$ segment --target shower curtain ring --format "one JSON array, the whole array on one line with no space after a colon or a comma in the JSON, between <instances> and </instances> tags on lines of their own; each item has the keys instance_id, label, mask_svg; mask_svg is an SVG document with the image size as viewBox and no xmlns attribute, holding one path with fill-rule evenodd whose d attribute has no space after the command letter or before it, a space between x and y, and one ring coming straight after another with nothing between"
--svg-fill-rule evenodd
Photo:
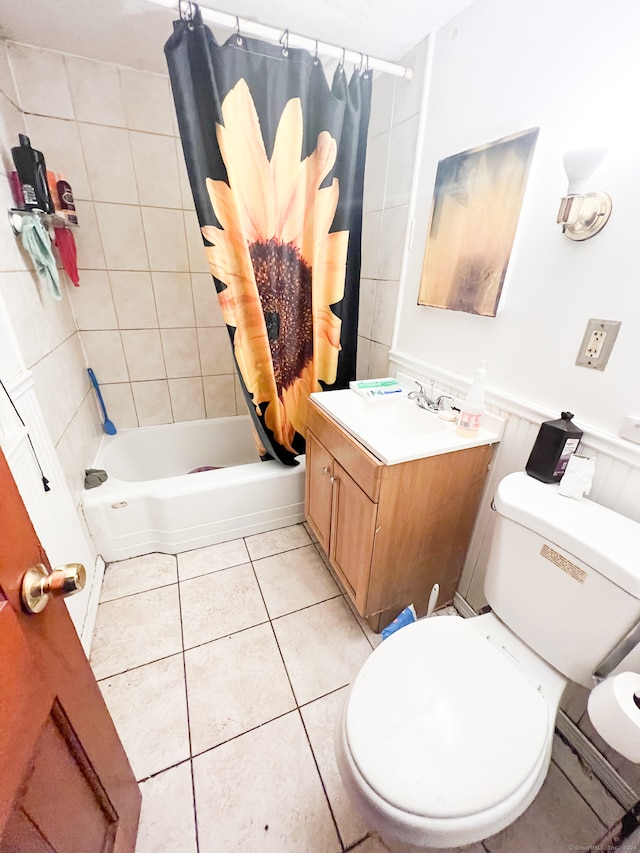
<instances>
[{"instance_id":1,"label":"shower curtain ring","mask_svg":"<svg viewBox=\"0 0 640 853\"><path fill-rule=\"evenodd\" d=\"M236 16L236 44L240 46L243 42L243 40L240 34L240 27L239 18L240 17Z\"/></svg>"},{"instance_id":2,"label":"shower curtain ring","mask_svg":"<svg viewBox=\"0 0 640 853\"><path fill-rule=\"evenodd\" d=\"M289 34L289 30L285 29L280 38L280 43L283 44L283 48L282 52L285 57L288 56Z\"/></svg>"},{"instance_id":3,"label":"shower curtain ring","mask_svg":"<svg viewBox=\"0 0 640 853\"><path fill-rule=\"evenodd\" d=\"M346 50L343 46L342 51L342 56L339 62L339 66L340 70L343 70L344 68L346 52Z\"/></svg>"},{"instance_id":4,"label":"shower curtain ring","mask_svg":"<svg viewBox=\"0 0 640 853\"><path fill-rule=\"evenodd\" d=\"M361 73L363 69L364 61L364 55L361 51L360 56L360 63L357 69L359 73Z\"/></svg>"},{"instance_id":5,"label":"shower curtain ring","mask_svg":"<svg viewBox=\"0 0 640 853\"><path fill-rule=\"evenodd\" d=\"M194 6L197 10L197 6L189 0L179 0L179 14L182 21L186 23L190 29L193 29L193 22L195 14L194 11Z\"/></svg>"},{"instance_id":6,"label":"shower curtain ring","mask_svg":"<svg viewBox=\"0 0 640 853\"><path fill-rule=\"evenodd\" d=\"M318 41L316 38L315 43L315 47L314 60L313 58L314 65L318 65L319 61L318 50Z\"/></svg>"}]
</instances>

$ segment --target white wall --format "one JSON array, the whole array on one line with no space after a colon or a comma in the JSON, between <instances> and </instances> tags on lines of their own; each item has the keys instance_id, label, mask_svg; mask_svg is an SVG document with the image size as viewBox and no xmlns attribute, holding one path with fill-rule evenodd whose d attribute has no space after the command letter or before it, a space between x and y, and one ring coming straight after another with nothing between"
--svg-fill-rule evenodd
<instances>
[{"instance_id":1,"label":"white wall","mask_svg":"<svg viewBox=\"0 0 640 853\"><path fill-rule=\"evenodd\" d=\"M633 0L622 0L605 8L598 0L515 2L511 0L478 0L437 34L418 185L413 246L407 257L394 350L462 377L470 378L480 359L487 359L488 386L553 414L570 408L578 424L616 435L624 415L640 411L640 384L637 379L640 302L634 282L636 223L640 215L640 158L637 151L638 114L633 106L640 65L636 36L640 28L640 6ZM416 305L437 162L444 157L530 127L541 128L501 305L496 319ZM583 113L593 123L591 139L603 133L611 137L610 154L592 180L592 189L604 189L613 197L613 215L603 232L583 244L565 239L555 221L559 200L567 188L561 158L566 148L591 144ZM622 320L622 328L605 372L574 366L588 317Z\"/></svg>"},{"instance_id":2,"label":"white wall","mask_svg":"<svg viewBox=\"0 0 640 853\"><path fill-rule=\"evenodd\" d=\"M5 218L0 234L0 377L26 425L22 426L4 391L0 390L0 442L36 531L52 565L68 562L83 562L87 570L86 590L68 601L69 611L87 650L91 641L102 563L98 561L78 507L84 465L92 460L99 438L96 405L90 391L78 334L68 298L55 303L37 277L32 264ZM9 209L12 205L7 175L12 167L10 147L17 143L17 133L26 132L24 115L20 107L4 45L0 45L0 208ZM40 475L27 436L31 438L41 465L50 483L50 491L44 492Z\"/></svg>"},{"instance_id":3,"label":"white wall","mask_svg":"<svg viewBox=\"0 0 640 853\"><path fill-rule=\"evenodd\" d=\"M372 104L367 147L363 206L363 229L357 371L357 378L387 375L402 261L401 247L404 237L411 193L412 167L418 134L426 52L426 43L422 43L403 57L401 64L414 68L414 77L411 81L374 73Z\"/></svg>"},{"instance_id":4,"label":"white wall","mask_svg":"<svg viewBox=\"0 0 640 853\"><path fill-rule=\"evenodd\" d=\"M390 354L392 370L435 381L437 391L464 392L480 359L487 361L490 408L506 417L506 430L490 472L460 584L460 592L476 609L484 605L483 582L493 515L489 507L496 483L507 473L524 467L541 422L569 407L585 433L583 451L596 458L596 475L590 498L640 522L640 447L617 437L623 416L640 412L639 380L640 300L636 287L636 221L640 212L640 161L635 86L640 76L640 57L636 44L640 21L640 6L633 0L622 0L606 7L597 0L537 0L478 0L436 35L422 118L423 134L414 159L414 184L402 232L396 230L394 264L401 269L396 321ZM495 319L416 305L437 164L441 158L530 127L541 128L499 312ZM555 223L559 200L568 187L562 164L563 151L596 143L605 129L610 137L610 154L593 179L589 188L606 190L613 198L613 214L604 231L586 243L572 243ZM622 328L605 372L574 366L588 317L622 320ZM640 791L639 767L624 760L595 734L586 713L586 689L574 687L563 701L564 710L635 790ZM364 245L379 254L390 250L384 221L366 212ZM383 182L385 196L392 192L392 162L369 172L369 180ZM388 85L383 93L392 112L395 87ZM368 375L386 373L370 363Z\"/></svg>"}]
</instances>

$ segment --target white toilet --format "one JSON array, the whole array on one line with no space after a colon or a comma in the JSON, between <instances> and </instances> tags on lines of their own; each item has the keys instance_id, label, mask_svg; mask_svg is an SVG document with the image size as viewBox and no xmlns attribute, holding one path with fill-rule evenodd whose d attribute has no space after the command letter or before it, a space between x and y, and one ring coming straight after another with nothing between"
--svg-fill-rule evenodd
<instances>
[{"instance_id":1,"label":"white toilet","mask_svg":"<svg viewBox=\"0 0 640 853\"><path fill-rule=\"evenodd\" d=\"M497 511L484 590L493 612L475 617L442 616L418 621L394 633L373 652L351 685L336 730L336 753L340 773L350 797L369 825L384 837L422 847L446 848L473 843L504 829L530 805L544 782L550 761L556 711L568 680L592 687L592 672L640 618L640 525L590 501L562 497L554 487L517 472L501 481L493 502Z\"/></svg>"}]
</instances>

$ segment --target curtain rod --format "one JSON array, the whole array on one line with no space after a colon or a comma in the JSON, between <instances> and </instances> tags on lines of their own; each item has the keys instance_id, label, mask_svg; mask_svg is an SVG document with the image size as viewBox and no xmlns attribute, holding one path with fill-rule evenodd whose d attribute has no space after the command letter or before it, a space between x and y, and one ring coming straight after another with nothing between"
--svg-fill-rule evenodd
<instances>
[{"instance_id":1,"label":"curtain rod","mask_svg":"<svg viewBox=\"0 0 640 853\"><path fill-rule=\"evenodd\" d=\"M198 4L204 21L233 30L238 30L241 35L249 35L273 41L281 41L284 37L288 46L306 49L312 53L319 53L346 61L398 77L402 77L409 80L413 78L413 68L371 57L364 54L295 34L222 12L217 11ZM179 12L181 5L180 0L146 0L155 5Z\"/></svg>"}]
</instances>

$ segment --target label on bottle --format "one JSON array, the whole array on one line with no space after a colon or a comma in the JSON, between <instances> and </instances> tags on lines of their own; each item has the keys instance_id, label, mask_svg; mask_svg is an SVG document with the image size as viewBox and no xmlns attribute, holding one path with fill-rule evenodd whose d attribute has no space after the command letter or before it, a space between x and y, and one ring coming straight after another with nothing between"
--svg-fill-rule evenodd
<instances>
[{"instance_id":1,"label":"label on bottle","mask_svg":"<svg viewBox=\"0 0 640 853\"><path fill-rule=\"evenodd\" d=\"M553 476L562 475L566 469L569 459L577 449L580 439L574 438L566 440L562 452L556 464L556 466L553 472Z\"/></svg>"},{"instance_id":2,"label":"label on bottle","mask_svg":"<svg viewBox=\"0 0 640 853\"><path fill-rule=\"evenodd\" d=\"M471 432L476 432L479 430L482 414L480 413L473 413L462 410L460 414L458 425L459 429Z\"/></svg>"},{"instance_id":3,"label":"label on bottle","mask_svg":"<svg viewBox=\"0 0 640 853\"><path fill-rule=\"evenodd\" d=\"M22 189L24 200L25 205L37 205L38 202L35 189L33 186L27 183L22 183Z\"/></svg>"},{"instance_id":4,"label":"label on bottle","mask_svg":"<svg viewBox=\"0 0 640 853\"><path fill-rule=\"evenodd\" d=\"M70 189L66 189L59 198L61 198L62 206L66 209L75 211L74 199L72 193Z\"/></svg>"}]
</instances>

